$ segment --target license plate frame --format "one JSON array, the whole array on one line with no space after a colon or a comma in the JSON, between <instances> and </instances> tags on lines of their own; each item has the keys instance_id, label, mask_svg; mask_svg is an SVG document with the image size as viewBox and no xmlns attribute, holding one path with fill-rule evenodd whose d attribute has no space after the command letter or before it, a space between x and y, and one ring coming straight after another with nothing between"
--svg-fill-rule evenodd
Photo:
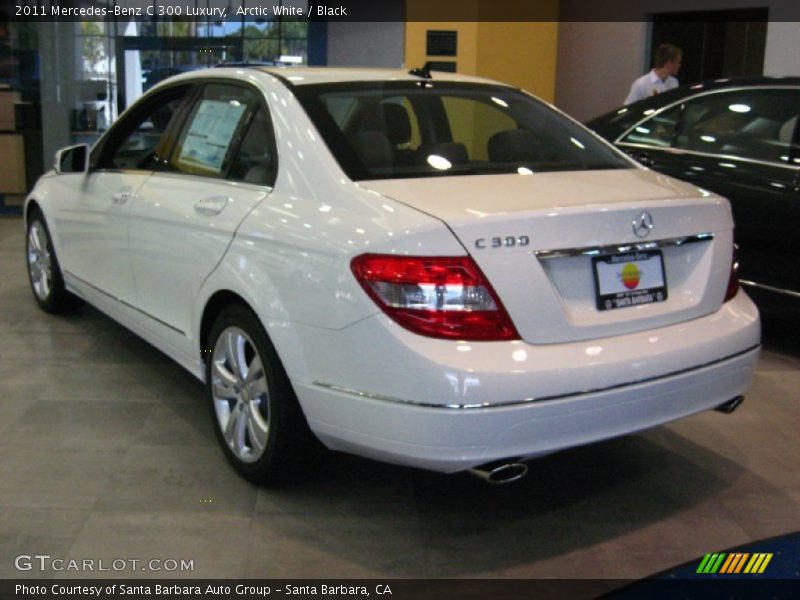
<instances>
[{"instance_id":1,"label":"license plate frame","mask_svg":"<svg viewBox=\"0 0 800 600\"><path fill-rule=\"evenodd\" d=\"M662 251L657 249L626 252L592 257L592 269L594 278L596 306L599 311L613 310L663 302L668 299L668 288Z\"/></svg>"}]
</instances>

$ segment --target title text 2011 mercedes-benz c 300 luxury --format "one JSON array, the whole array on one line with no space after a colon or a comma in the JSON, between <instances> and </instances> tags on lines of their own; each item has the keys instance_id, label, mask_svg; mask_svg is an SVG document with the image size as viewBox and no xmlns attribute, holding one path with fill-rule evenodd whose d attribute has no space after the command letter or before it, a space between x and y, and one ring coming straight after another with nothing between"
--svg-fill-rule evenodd
<instances>
[{"instance_id":1,"label":"title text 2011 mercedes-benz c 300 luxury","mask_svg":"<svg viewBox=\"0 0 800 600\"><path fill-rule=\"evenodd\" d=\"M641 167L556 110L513 87L467 76L376 70L233 68L179 75L156 86L122 116L92 149L78 145L58 152L55 169L41 178L26 202L27 258L34 296L43 309L56 313L83 299L100 308L204 380L219 442L231 463L251 481L277 481L293 471L317 438L328 448L445 473L480 468L492 480L512 479L524 471L523 459L655 426L705 409L734 407L747 388L759 348L758 310L736 284L730 206L724 198Z\"/></svg>"}]
</instances>

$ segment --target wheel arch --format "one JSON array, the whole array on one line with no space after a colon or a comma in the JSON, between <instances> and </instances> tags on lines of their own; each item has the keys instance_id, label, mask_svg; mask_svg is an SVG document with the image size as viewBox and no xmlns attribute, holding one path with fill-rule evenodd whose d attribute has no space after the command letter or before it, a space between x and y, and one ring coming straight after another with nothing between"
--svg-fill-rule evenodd
<instances>
[{"instance_id":1,"label":"wheel arch","mask_svg":"<svg viewBox=\"0 0 800 600\"><path fill-rule=\"evenodd\" d=\"M43 211L40 203L36 198L30 197L25 205L24 212L24 223L27 229L28 223L30 219L31 214L36 210L43 214Z\"/></svg>"},{"instance_id":2,"label":"wheel arch","mask_svg":"<svg viewBox=\"0 0 800 600\"><path fill-rule=\"evenodd\" d=\"M253 312L256 312L250 304L240 295L230 290L224 289L217 291L210 296L206 302L202 312L198 339L201 359L204 361L207 354L210 350L208 337L214 323L223 310L234 304L240 304L246 307Z\"/></svg>"}]
</instances>

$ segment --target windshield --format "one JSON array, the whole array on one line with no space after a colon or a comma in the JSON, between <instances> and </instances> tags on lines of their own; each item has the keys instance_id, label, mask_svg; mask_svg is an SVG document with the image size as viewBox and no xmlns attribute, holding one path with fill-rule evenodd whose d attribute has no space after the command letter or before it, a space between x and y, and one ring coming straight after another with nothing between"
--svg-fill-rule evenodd
<instances>
[{"instance_id":1,"label":"windshield","mask_svg":"<svg viewBox=\"0 0 800 600\"><path fill-rule=\"evenodd\" d=\"M630 163L615 151L597 140L588 132L531 96L510 87L446 82L405 82L322 84L297 86L294 91L344 171L354 180L459 175L623 168L631 168Z\"/></svg>"}]
</instances>

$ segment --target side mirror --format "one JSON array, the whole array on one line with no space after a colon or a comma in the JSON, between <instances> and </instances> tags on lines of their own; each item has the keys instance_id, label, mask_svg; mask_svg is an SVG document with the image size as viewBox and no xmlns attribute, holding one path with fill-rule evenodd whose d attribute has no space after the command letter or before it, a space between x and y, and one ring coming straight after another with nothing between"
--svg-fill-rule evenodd
<instances>
[{"instance_id":1,"label":"side mirror","mask_svg":"<svg viewBox=\"0 0 800 600\"><path fill-rule=\"evenodd\" d=\"M88 171L89 161L89 146L86 144L80 144L61 149L56 152L54 164L54 168L57 174L68 173L84 173Z\"/></svg>"},{"instance_id":2,"label":"side mirror","mask_svg":"<svg viewBox=\"0 0 800 600\"><path fill-rule=\"evenodd\" d=\"M650 155L645 152L637 150L632 151L627 151L626 153L641 164L651 169L655 164L655 162Z\"/></svg>"}]
</instances>

